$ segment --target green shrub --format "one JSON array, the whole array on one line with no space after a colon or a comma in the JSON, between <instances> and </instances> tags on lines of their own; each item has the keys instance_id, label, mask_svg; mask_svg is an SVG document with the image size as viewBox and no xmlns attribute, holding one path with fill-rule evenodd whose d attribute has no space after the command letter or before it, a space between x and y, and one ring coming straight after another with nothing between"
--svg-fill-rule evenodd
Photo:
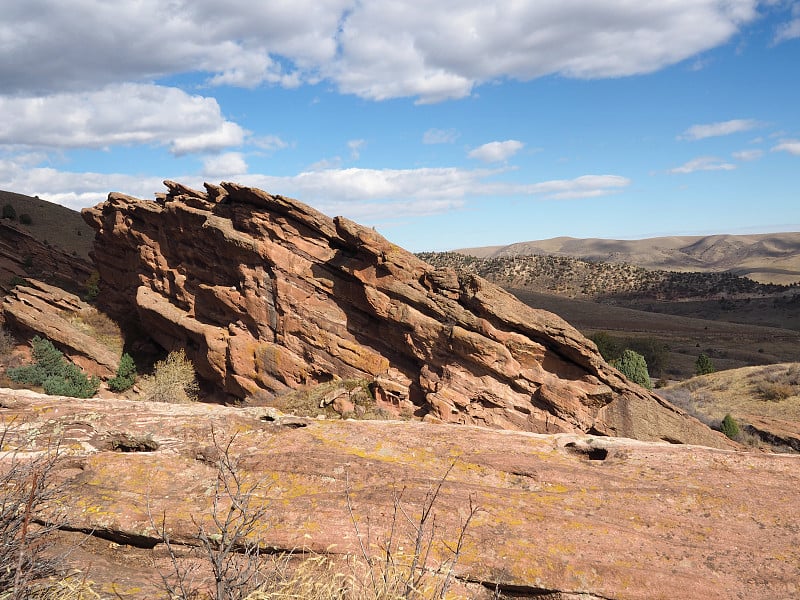
<instances>
[{"instance_id":1,"label":"green shrub","mask_svg":"<svg viewBox=\"0 0 800 600\"><path fill-rule=\"evenodd\" d=\"M115 392L123 392L131 388L134 384L137 373L135 363L133 359L128 353L124 353L121 358L115 377L108 381L108 385L109 389Z\"/></svg>"},{"instance_id":2,"label":"green shrub","mask_svg":"<svg viewBox=\"0 0 800 600\"><path fill-rule=\"evenodd\" d=\"M186 357L184 349L180 349L169 353L166 359L156 363L153 375L145 377L141 385L144 398L147 401L177 403L191 402L196 400L199 387L196 379L194 366Z\"/></svg>"},{"instance_id":3,"label":"green shrub","mask_svg":"<svg viewBox=\"0 0 800 600\"><path fill-rule=\"evenodd\" d=\"M17 216L14 206L8 203L3 206L2 211L2 218L5 219L15 220Z\"/></svg>"},{"instance_id":4,"label":"green shrub","mask_svg":"<svg viewBox=\"0 0 800 600\"><path fill-rule=\"evenodd\" d=\"M610 363L621 358L624 348L623 341L604 331L601 331L594 334L589 337L596 345L600 353L606 361Z\"/></svg>"},{"instance_id":5,"label":"green shrub","mask_svg":"<svg viewBox=\"0 0 800 600\"><path fill-rule=\"evenodd\" d=\"M19 215L19 223L25 225L31 225L33 222L31 215L27 213L23 213Z\"/></svg>"},{"instance_id":6,"label":"green shrub","mask_svg":"<svg viewBox=\"0 0 800 600\"><path fill-rule=\"evenodd\" d=\"M709 356L705 353L701 353L695 363L695 373L698 375L703 375L712 373L716 370Z\"/></svg>"},{"instance_id":7,"label":"green shrub","mask_svg":"<svg viewBox=\"0 0 800 600\"><path fill-rule=\"evenodd\" d=\"M721 423L721 430L729 439L736 440L740 437L741 433L739 426L737 422L730 413L726 414Z\"/></svg>"},{"instance_id":8,"label":"green shrub","mask_svg":"<svg viewBox=\"0 0 800 600\"><path fill-rule=\"evenodd\" d=\"M95 377L88 378L85 373L75 365L65 360L62 353L54 347L50 340L35 336L31 342L33 352L34 364L8 369L8 376L14 381L31 385L42 386L46 394L85 398L92 397L97 391L99 387L99 380Z\"/></svg>"},{"instance_id":9,"label":"green shrub","mask_svg":"<svg viewBox=\"0 0 800 600\"><path fill-rule=\"evenodd\" d=\"M642 355L630 349L626 349L618 360L613 361L612 365L616 368L631 381L640 385L648 389L652 389L652 383L649 375L646 361Z\"/></svg>"},{"instance_id":10,"label":"green shrub","mask_svg":"<svg viewBox=\"0 0 800 600\"><path fill-rule=\"evenodd\" d=\"M84 283L86 294L85 298L87 302L93 302L97 297L100 290L99 288L100 276L98 271L94 270Z\"/></svg>"}]
</instances>

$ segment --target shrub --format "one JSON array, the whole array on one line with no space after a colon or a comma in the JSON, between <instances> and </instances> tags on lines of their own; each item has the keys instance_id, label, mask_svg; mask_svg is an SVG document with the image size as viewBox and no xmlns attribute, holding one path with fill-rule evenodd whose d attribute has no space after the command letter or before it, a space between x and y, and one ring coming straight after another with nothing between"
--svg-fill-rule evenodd
<instances>
[{"instance_id":1,"label":"shrub","mask_svg":"<svg viewBox=\"0 0 800 600\"><path fill-rule=\"evenodd\" d=\"M741 434L738 422L734 419L730 413L726 414L721 423L721 431L729 438L733 440L737 440Z\"/></svg>"},{"instance_id":2,"label":"shrub","mask_svg":"<svg viewBox=\"0 0 800 600\"><path fill-rule=\"evenodd\" d=\"M649 375L646 361L642 355L630 349L626 349L618 360L613 361L612 365L630 380L648 389L652 389L652 383Z\"/></svg>"},{"instance_id":3,"label":"shrub","mask_svg":"<svg viewBox=\"0 0 800 600\"><path fill-rule=\"evenodd\" d=\"M144 378L142 385L144 400L159 402L184 403L196 400L199 389L193 364L187 359L184 350L180 349L169 353L166 359L156 363L153 375Z\"/></svg>"},{"instance_id":4,"label":"shrub","mask_svg":"<svg viewBox=\"0 0 800 600\"><path fill-rule=\"evenodd\" d=\"M84 283L86 294L85 298L87 302L93 302L99 294L100 289L99 288L100 277L99 272L95 270L90 275Z\"/></svg>"},{"instance_id":5,"label":"shrub","mask_svg":"<svg viewBox=\"0 0 800 600\"><path fill-rule=\"evenodd\" d=\"M13 337L4 327L0 327L0 360L4 360L10 355L13 350L15 345L15 341Z\"/></svg>"},{"instance_id":6,"label":"shrub","mask_svg":"<svg viewBox=\"0 0 800 600\"><path fill-rule=\"evenodd\" d=\"M712 373L716 370L709 356L705 353L701 353L695 363L695 373L698 375L703 375Z\"/></svg>"},{"instance_id":7,"label":"shrub","mask_svg":"<svg viewBox=\"0 0 800 600\"><path fill-rule=\"evenodd\" d=\"M25 225L31 225L33 222L31 215L27 213L23 213L19 215L19 223Z\"/></svg>"},{"instance_id":8,"label":"shrub","mask_svg":"<svg viewBox=\"0 0 800 600\"><path fill-rule=\"evenodd\" d=\"M589 338L595 343L600 353L607 362L611 362L621 358L624 348L623 344L621 340L604 331L601 331L594 334Z\"/></svg>"},{"instance_id":9,"label":"shrub","mask_svg":"<svg viewBox=\"0 0 800 600\"><path fill-rule=\"evenodd\" d=\"M15 220L17 216L14 206L8 203L3 206L2 211L2 218L5 219Z\"/></svg>"},{"instance_id":10,"label":"shrub","mask_svg":"<svg viewBox=\"0 0 800 600\"><path fill-rule=\"evenodd\" d=\"M75 365L66 361L60 351L55 348L50 340L35 336L32 341L34 364L8 369L8 376L15 381L32 385L42 386L46 394L67 396L79 398L88 398L93 396L99 388L99 380L95 377L88 378L85 373Z\"/></svg>"},{"instance_id":11,"label":"shrub","mask_svg":"<svg viewBox=\"0 0 800 600\"><path fill-rule=\"evenodd\" d=\"M108 381L108 385L109 389L115 392L123 392L131 388L134 384L137 373L135 363L133 359L128 353L124 353L121 358L115 377Z\"/></svg>"}]
</instances>

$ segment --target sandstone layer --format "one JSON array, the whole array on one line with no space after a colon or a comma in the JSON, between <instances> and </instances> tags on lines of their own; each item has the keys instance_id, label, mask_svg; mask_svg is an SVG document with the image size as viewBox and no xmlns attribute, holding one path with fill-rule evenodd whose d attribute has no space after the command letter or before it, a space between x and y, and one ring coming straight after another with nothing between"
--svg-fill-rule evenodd
<instances>
[{"instance_id":1,"label":"sandstone layer","mask_svg":"<svg viewBox=\"0 0 800 600\"><path fill-rule=\"evenodd\" d=\"M5 324L22 338L31 339L35 334L49 339L75 363L90 374L105 378L113 377L118 367L122 344L118 330L108 318L100 315L96 309L76 296L62 289L36 280L31 279L13 288L3 299L1 307ZM110 332L97 332L96 323L104 324ZM104 343L97 339L112 338ZM118 346L115 350L108 345Z\"/></svg>"},{"instance_id":2,"label":"sandstone layer","mask_svg":"<svg viewBox=\"0 0 800 600\"><path fill-rule=\"evenodd\" d=\"M166 181L169 192L152 202L112 193L105 203L83 211L84 218L96 231L94 258L101 277L99 302L117 318L137 317L145 330L165 349L185 348L201 376L236 398L275 394L337 378L370 380L376 396L402 411L445 421L539 432L582 432L717 446L727 445L726 440L651 393L631 383L604 362L593 344L555 314L527 307L510 294L480 278L434 268L365 227L341 217L332 219L297 201L228 182L197 191Z\"/></svg>"},{"instance_id":3,"label":"sandstone layer","mask_svg":"<svg viewBox=\"0 0 800 600\"><path fill-rule=\"evenodd\" d=\"M496 588L511 597L606 599L787 599L799 596L800 532L795 514L800 497L800 456L737 452L693 446L571 434L545 435L433 423L285 419L264 408L238 409L213 405L168 405L119 400L75 400L0 389L0 421L13 425L4 442L4 458L17 447L30 459L59 441L62 460L55 476L61 481L68 528L76 533L62 535L72 566L84 569L105 595L119 599L158 598L158 569L170 567L155 527L164 519L171 538L180 547L195 544L198 524L210 529L221 448L227 447L244 481L256 482L251 509L266 509L257 540L265 548L342 555L361 552L354 522L358 523L368 552L378 554L386 539L396 498L413 521L418 518L425 496L447 473L434 506L436 529L432 565L447 559L471 504L479 508L468 526L455 574L459 582L473 585L467 597L491 597ZM396 534L406 546L408 530Z\"/></svg>"}]
</instances>

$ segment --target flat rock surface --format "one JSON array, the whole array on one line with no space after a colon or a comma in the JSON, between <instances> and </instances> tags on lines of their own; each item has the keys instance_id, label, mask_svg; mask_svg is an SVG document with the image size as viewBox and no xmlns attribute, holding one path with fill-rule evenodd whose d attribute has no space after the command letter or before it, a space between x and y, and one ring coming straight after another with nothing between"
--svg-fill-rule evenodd
<instances>
[{"instance_id":1,"label":"flat rock surface","mask_svg":"<svg viewBox=\"0 0 800 600\"><path fill-rule=\"evenodd\" d=\"M265 408L236 409L211 405L168 405L119 400L76 400L7 390L0 391L0 420L12 426L4 451L18 445L34 453L59 441L64 458L59 475L64 481L70 526L109 541L83 545L72 561L95 559L90 575L105 591L126 598L151 597L159 548L144 550L158 541L148 514L164 515L174 541L191 544L198 523L210 524L220 445L226 447L245 481L257 483L253 500L267 511L257 540L266 547L341 555L360 551L353 520L371 535L362 539L373 553L386 538L396 497L413 520L418 516L426 494L444 479L436 501L435 560L449 558L444 542L453 546L471 503L479 508L469 525L455 574L460 582L484 582L480 589L513 591L522 597L646 599L796 598L799 594L800 530L796 514L800 495L800 456L755 453L574 434L546 435L424 422L287 419ZM137 451L119 452L123 445L134 450L136 440L149 442ZM113 569L117 559L125 568Z\"/></svg>"}]
</instances>

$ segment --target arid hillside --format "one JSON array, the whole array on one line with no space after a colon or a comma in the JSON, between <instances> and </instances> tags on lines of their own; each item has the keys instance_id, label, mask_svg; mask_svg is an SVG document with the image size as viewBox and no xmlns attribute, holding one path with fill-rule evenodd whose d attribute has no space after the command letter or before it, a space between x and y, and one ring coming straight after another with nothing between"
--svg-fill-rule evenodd
<instances>
[{"instance_id":1,"label":"arid hillside","mask_svg":"<svg viewBox=\"0 0 800 600\"><path fill-rule=\"evenodd\" d=\"M501 246L462 249L455 252L483 258L523 255L537 255L568 256L595 262L626 263L653 270L682 271L726 271L762 282L788 284L800 281L800 232L742 235L681 236L629 240L559 237L546 240L522 242Z\"/></svg>"},{"instance_id":2,"label":"arid hillside","mask_svg":"<svg viewBox=\"0 0 800 600\"><path fill-rule=\"evenodd\" d=\"M59 247L67 253L88 261L95 233L83 220L79 212L60 205L37 198L11 192L0 190L0 210L7 205L12 206L17 217L13 219L3 219L3 222L9 222L43 243ZM26 220L22 215L29 215L30 221Z\"/></svg>"}]
</instances>

